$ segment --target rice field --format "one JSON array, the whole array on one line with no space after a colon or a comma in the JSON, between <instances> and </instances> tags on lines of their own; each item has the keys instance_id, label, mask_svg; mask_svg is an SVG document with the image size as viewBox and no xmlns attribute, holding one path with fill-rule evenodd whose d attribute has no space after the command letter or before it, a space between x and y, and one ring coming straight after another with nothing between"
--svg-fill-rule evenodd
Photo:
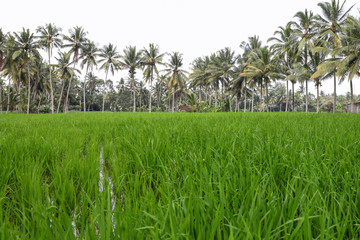
<instances>
[{"instance_id":1,"label":"rice field","mask_svg":"<svg viewBox=\"0 0 360 240\"><path fill-rule=\"evenodd\" d=\"M257 113L209 113L203 114L181 113L104 113L76 113L53 115L0 115L0 239L360 239L360 115L352 114Z\"/></svg>"}]
</instances>

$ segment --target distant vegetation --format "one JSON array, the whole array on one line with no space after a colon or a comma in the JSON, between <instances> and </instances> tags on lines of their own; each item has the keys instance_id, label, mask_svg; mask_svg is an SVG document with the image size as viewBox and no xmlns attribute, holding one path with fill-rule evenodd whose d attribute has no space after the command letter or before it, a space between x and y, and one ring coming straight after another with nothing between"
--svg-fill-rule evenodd
<instances>
[{"instance_id":1,"label":"distant vegetation","mask_svg":"<svg viewBox=\"0 0 360 240\"><path fill-rule=\"evenodd\" d=\"M342 111L343 107L352 109L353 103L360 100L353 92L352 81L360 76L360 17L348 15L353 6L345 6L345 2L333 0L317 4L323 14L315 16L312 11L307 9L295 13L293 20L277 29L268 41L269 46L264 45L256 35L243 42L239 39L240 53L226 47L208 56L202 56L194 60L190 73L184 70L182 54L177 52L169 53L162 53L157 45L151 44L142 50L131 45L121 50L111 43L98 48L82 27L73 27L67 35L55 24L46 24L37 28L35 33L26 28L19 32L5 33L0 29L0 111L37 112L101 111L177 111L184 104L194 111L333 111ZM334 94L330 95L321 94L320 87L325 80L334 82ZM336 86L345 81L349 84L349 94L337 97ZM116 71L128 71L128 77L110 81ZM317 96L309 95L309 84L316 87ZM297 81L303 85L300 91L295 92L294 85ZM106 75L104 80L97 76L100 70Z\"/></svg>"}]
</instances>

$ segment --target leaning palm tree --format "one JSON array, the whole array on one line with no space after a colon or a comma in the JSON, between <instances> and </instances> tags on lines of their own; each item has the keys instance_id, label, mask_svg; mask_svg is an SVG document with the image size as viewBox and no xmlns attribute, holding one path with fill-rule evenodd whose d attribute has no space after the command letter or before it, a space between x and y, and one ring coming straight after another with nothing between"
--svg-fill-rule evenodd
<instances>
[{"instance_id":1,"label":"leaning palm tree","mask_svg":"<svg viewBox=\"0 0 360 240\"><path fill-rule=\"evenodd\" d=\"M80 57L82 60L80 64L82 69L86 66L86 72L84 77L83 90L83 109L85 113L86 111L86 79L88 75L88 70L92 71L93 67L98 65L96 60L99 55L99 51L94 42L90 41L88 41L86 45L84 47Z\"/></svg>"},{"instance_id":2,"label":"leaning palm tree","mask_svg":"<svg viewBox=\"0 0 360 240\"><path fill-rule=\"evenodd\" d=\"M52 115L54 112L54 99L52 81L51 72L52 74L51 61L52 51L54 47L59 48L60 48L62 44L62 40L59 37L61 30L62 29L57 27L53 24L46 24L45 26L41 26L37 28L37 32L41 35L36 38L39 38L39 43L41 47L45 48L48 54L49 74L50 87L51 99L51 109Z\"/></svg>"},{"instance_id":3,"label":"leaning palm tree","mask_svg":"<svg viewBox=\"0 0 360 240\"><path fill-rule=\"evenodd\" d=\"M109 44L103 47L100 51L99 57L100 57L99 63L102 63L100 69L104 69L106 74L104 82L103 93L102 112L104 112L105 96L106 83L108 79L107 78L109 70L111 71L112 75L114 75L115 70L117 70L120 68L119 61L120 56L116 48L117 47L110 43Z\"/></svg>"},{"instance_id":4,"label":"leaning palm tree","mask_svg":"<svg viewBox=\"0 0 360 240\"><path fill-rule=\"evenodd\" d=\"M164 54L160 54L159 47L154 45L155 44L149 44L149 49L144 49L143 52L143 63L145 68L144 69L144 77L146 81L146 82L150 82L149 101L149 111L151 114L152 106L152 85L154 72L154 70L158 78L159 76L159 72L157 68L157 65L163 65L162 61Z\"/></svg>"},{"instance_id":5,"label":"leaning palm tree","mask_svg":"<svg viewBox=\"0 0 360 240\"><path fill-rule=\"evenodd\" d=\"M308 59L309 53L314 46L314 37L316 36L318 27L317 18L312 11L305 10L304 12L300 11L293 16L297 18L298 22L291 22L290 24L294 26L293 36L299 40L297 44L298 54L302 54L301 55L303 59L304 66L307 67L308 63ZM305 111L308 112L308 79L305 79L306 89L306 104ZM296 42L298 41L293 41Z\"/></svg>"},{"instance_id":6,"label":"leaning palm tree","mask_svg":"<svg viewBox=\"0 0 360 240\"><path fill-rule=\"evenodd\" d=\"M142 52L137 51L135 46L127 46L123 51L124 55L122 56L121 57L120 65L124 68L128 69L130 77L131 82L131 86L133 90L133 111L135 114L136 110L136 102L135 79L136 69L137 69L141 68L142 62L143 61L142 56Z\"/></svg>"},{"instance_id":7,"label":"leaning palm tree","mask_svg":"<svg viewBox=\"0 0 360 240\"><path fill-rule=\"evenodd\" d=\"M182 54L178 52L173 52L170 57L170 61L167 65L167 68L163 70L166 72L165 76L170 76L168 84L168 87L172 89L172 112L174 112L175 108L175 94L178 88L180 88L185 85L185 81L187 72L185 70L181 69L183 65L183 61Z\"/></svg>"},{"instance_id":8,"label":"leaning palm tree","mask_svg":"<svg viewBox=\"0 0 360 240\"><path fill-rule=\"evenodd\" d=\"M86 37L87 33L82 27L77 26L72 29L69 30L70 35L69 36L63 35L64 40L68 42L62 46L65 47L70 48L69 52L67 53L69 56L73 54L73 64L74 64L73 68L75 69L75 65L78 63L82 49L86 46L87 42L87 41ZM68 101L71 84L71 82L74 76L71 76L67 91L65 102L65 110L67 113L68 109Z\"/></svg>"},{"instance_id":9,"label":"leaning palm tree","mask_svg":"<svg viewBox=\"0 0 360 240\"><path fill-rule=\"evenodd\" d=\"M29 29L24 29L23 27L23 31L19 33L14 32L15 40L15 50L12 56L14 60L21 58L24 62L24 63L27 67L27 72L28 92L27 113L29 115L30 107L31 84L30 66L31 62L41 58L41 57L37 49L39 44L35 41L35 37L33 33L32 32L31 34Z\"/></svg>"},{"instance_id":10,"label":"leaning palm tree","mask_svg":"<svg viewBox=\"0 0 360 240\"><path fill-rule=\"evenodd\" d=\"M335 53L335 51L332 51L341 46L340 36L347 17L353 6L346 10L345 7L346 0L340 5L339 0L332 0L329 2L323 2L318 4L322 11L322 16L318 16L318 20L321 27L320 30L320 35L328 45L329 52ZM336 88L337 84L336 73L336 68L333 72L334 82L334 98L333 111L335 114L336 108ZM332 54L332 59L336 58L336 56Z\"/></svg>"}]
</instances>

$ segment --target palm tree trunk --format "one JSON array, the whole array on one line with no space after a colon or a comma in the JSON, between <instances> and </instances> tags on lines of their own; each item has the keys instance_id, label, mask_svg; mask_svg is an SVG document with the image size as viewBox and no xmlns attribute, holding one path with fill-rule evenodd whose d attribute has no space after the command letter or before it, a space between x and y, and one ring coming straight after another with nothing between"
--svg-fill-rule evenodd
<instances>
[{"instance_id":1,"label":"palm tree trunk","mask_svg":"<svg viewBox=\"0 0 360 240\"><path fill-rule=\"evenodd\" d=\"M218 90L216 87L215 92L215 107L217 107L218 103Z\"/></svg>"},{"instance_id":2,"label":"palm tree trunk","mask_svg":"<svg viewBox=\"0 0 360 240\"><path fill-rule=\"evenodd\" d=\"M262 108L262 99L263 95L262 90L263 85L261 81L261 85L260 96L260 111L261 113L263 109Z\"/></svg>"},{"instance_id":3,"label":"palm tree trunk","mask_svg":"<svg viewBox=\"0 0 360 240\"><path fill-rule=\"evenodd\" d=\"M251 106L251 112L253 112L254 108L254 88L252 92Z\"/></svg>"},{"instance_id":4,"label":"palm tree trunk","mask_svg":"<svg viewBox=\"0 0 360 240\"><path fill-rule=\"evenodd\" d=\"M289 93L288 90L288 79L286 82L286 105L285 112L289 111L288 110L288 103L289 101L288 96L289 98L288 93Z\"/></svg>"},{"instance_id":5,"label":"palm tree trunk","mask_svg":"<svg viewBox=\"0 0 360 240\"><path fill-rule=\"evenodd\" d=\"M293 96L292 103L292 110L294 113L295 109L295 100L294 95L295 97L294 86L294 82L292 82L292 92Z\"/></svg>"},{"instance_id":6,"label":"palm tree trunk","mask_svg":"<svg viewBox=\"0 0 360 240\"><path fill-rule=\"evenodd\" d=\"M268 96L268 84L266 80L265 84L266 90L265 88L266 94L266 102L265 100L266 106L266 111L269 112L269 106L268 108L269 103Z\"/></svg>"},{"instance_id":7,"label":"palm tree trunk","mask_svg":"<svg viewBox=\"0 0 360 240\"><path fill-rule=\"evenodd\" d=\"M320 85L318 81L317 83L317 113L319 113L319 85Z\"/></svg>"},{"instance_id":8,"label":"palm tree trunk","mask_svg":"<svg viewBox=\"0 0 360 240\"><path fill-rule=\"evenodd\" d=\"M7 103L7 109L6 113L8 113L10 108L10 90L11 84L10 77L8 77L8 83L7 96L8 94Z\"/></svg>"},{"instance_id":9,"label":"palm tree trunk","mask_svg":"<svg viewBox=\"0 0 360 240\"><path fill-rule=\"evenodd\" d=\"M235 108L235 112L238 112L238 104L239 106L238 101L238 97L236 94L235 100L235 104L236 104Z\"/></svg>"},{"instance_id":10,"label":"palm tree trunk","mask_svg":"<svg viewBox=\"0 0 360 240\"><path fill-rule=\"evenodd\" d=\"M53 90L52 83L52 79L51 72L52 74L51 67L51 50L49 47L48 51L48 55L49 71L49 78L50 82L51 98L51 113L54 114L54 99Z\"/></svg>"},{"instance_id":11,"label":"palm tree trunk","mask_svg":"<svg viewBox=\"0 0 360 240\"><path fill-rule=\"evenodd\" d=\"M3 90L2 85L2 83L0 83L0 112L2 115L3 111L3 107L2 94L2 88Z\"/></svg>"},{"instance_id":12,"label":"palm tree trunk","mask_svg":"<svg viewBox=\"0 0 360 240\"><path fill-rule=\"evenodd\" d=\"M149 98L149 113L151 113L152 109L152 89L153 73L153 69L151 69L150 81L150 85Z\"/></svg>"},{"instance_id":13,"label":"palm tree trunk","mask_svg":"<svg viewBox=\"0 0 360 240\"><path fill-rule=\"evenodd\" d=\"M308 110L308 80L306 80L306 107L305 111L307 114Z\"/></svg>"},{"instance_id":14,"label":"palm tree trunk","mask_svg":"<svg viewBox=\"0 0 360 240\"><path fill-rule=\"evenodd\" d=\"M136 95L135 86L135 80L133 74L132 72L132 78L131 76L133 88L133 113L137 112L136 111L136 98L135 93Z\"/></svg>"},{"instance_id":15,"label":"palm tree trunk","mask_svg":"<svg viewBox=\"0 0 360 240\"><path fill-rule=\"evenodd\" d=\"M200 104L202 100L201 91L201 85L199 88L199 102Z\"/></svg>"},{"instance_id":16,"label":"palm tree trunk","mask_svg":"<svg viewBox=\"0 0 360 240\"><path fill-rule=\"evenodd\" d=\"M28 81L28 99L27 110L27 114L29 114L30 104L31 88L30 73L30 68L29 61L27 61L27 65Z\"/></svg>"},{"instance_id":17,"label":"palm tree trunk","mask_svg":"<svg viewBox=\"0 0 360 240\"><path fill-rule=\"evenodd\" d=\"M247 108L246 103L247 102L246 95L247 95L246 92L247 92L246 89L247 82L247 78L245 78L244 94L244 112L246 112L246 106Z\"/></svg>"},{"instance_id":18,"label":"palm tree trunk","mask_svg":"<svg viewBox=\"0 0 360 240\"><path fill-rule=\"evenodd\" d=\"M105 94L106 84L108 73L108 68L106 71L106 76L104 82L103 96L102 107L102 113L104 113L104 108L105 98Z\"/></svg>"},{"instance_id":19,"label":"palm tree trunk","mask_svg":"<svg viewBox=\"0 0 360 240\"><path fill-rule=\"evenodd\" d=\"M84 114L86 111L86 79L88 72L88 66L87 66L85 75L84 79L83 90L83 104Z\"/></svg>"},{"instance_id":20,"label":"palm tree trunk","mask_svg":"<svg viewBox=\"0 0 360 240\"><path fill-rule=\"evenodd\" d=\"M58 101L57 112L58 113L59 113L59 109L61 104L61 101L62 97L65 84L66 79L65 81L64 79L62 86L60 97Z\"/></svg>"},{"instance_id":21,"label":"palm tree trunk","mask_svg":"<svg viewBox=\"0 0 360 240\"><path fill-rule=\"evenodd\" d=\"M73 72L70 79L67 91L67 93L64 105L64 112L67 113L68 111L68 102L70 89L74 73L75 72ZM75 60L74 62L74 71L75 69Z\"/></svg>"},{"instance_id":22,"label":"palm tree trunk","mask_svg":"<svg viewBox=\"0 0 360 240\"><path fill-rule=\"evenodd\" d=\"M231 113L232 111L232 103L231 105L232 102L230 92L228 97L229 101L229 109Z\"/></svg>"},{"instance_id":23,"label":"palm tree trunk","mask_svg":"<svg viewBox=\"0 0 360 240\"><path fill-rule=\"evenodd\" d=\"M350 90L351 98L351 102L350 106L351 106L350 112L355 112L354 109L354 104L353 89L353 84L351 79L350 82Z\"/></svg>"},{"instance_id":24,"label":"palm tree trunk","mask_svg":"<svg viewBox=\"0 0 360 240\"><path fill-rule=\"evenodd\" d=\"M172 113L174 113L175 103L175 91L174 89L172 96L173 94L172 99Z\"/></svg>"},{"instance_id":25,"label":"palm tree trunk","mask_svg":"<svg viewBox=\"0 0 360 240\"><path fill-rule=\"evenodd\" d=\"M337 83L336 78L336 70L334 73L334 98L333 109L333 113L337 112L336 111L336 84L337 86L336 81Z\"/></svg>"}]
</instances>

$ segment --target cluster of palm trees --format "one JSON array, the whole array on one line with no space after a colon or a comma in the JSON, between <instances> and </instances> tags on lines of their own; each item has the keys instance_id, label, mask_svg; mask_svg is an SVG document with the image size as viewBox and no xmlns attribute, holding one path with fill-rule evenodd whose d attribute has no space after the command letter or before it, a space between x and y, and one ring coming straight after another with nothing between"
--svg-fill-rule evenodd
<instances>
[{"instance_id":1,"label":"cluster of palm trees","mask_svg":"<svg viewBox=\"0 0 360 240\"><path fill-rule=\"evenodd\" d=\"M122 55L117 51L117 47L110 43L99 49L96 44L87 38L87 32L81 27L75 27L69 31L69 35L62 34L61 29L53 24L37 27L36 34L32 33L27 29L18 32L4 34L0 28L0 74L9 80L7 92L7 113L10 109L12 92L16 95L18 111L26 107L26 112L30 113L31 101L38 97L39 106L43 97L49 97L51 113L55 113L55 104L58 112L63 104L63 112L69 112L69 97L71 89L81 72L78 68L78 64L85 72L82 87L83 96L82 101L82 110L86 112L86 90L89 78L93 76L94 66L105 72L105 80L103 80L102 97L102 111L104 112L106 93L106 86L109 82L108 73L114 74L117 70L128 70L131 81L130 87L133 91L133 111L136 111L135 77L137 69L143 69L144 79L152 85L154 78L160 79L158 65L165 65L167 69L161 80L169 79L169 90L175 92L179 85L184 83L186 77L182 69L182 54L175 52L170 55L170 62L165 64L163 60L164 54L159 52L159 47L153 44L149 44L149 48L138 51L135 46L129 46L124 49ZM53 79L62 81L60 94L55 102ZM51 63L54 48L59 50L56 64ZM38 50L45 50L48 57L47 64ZM151 94L150 90L149 110L151 113ZM27 103L20 102L27 97ZM11 82L16 88L11 88ZM27 94L23 94L26 88Z\"/></svg>"},{"instance_id":2,"label":"cluster of palm trees","mask_svg":"<svg viewBox=\"0 0 360 240\"><path fill-rule=\"evenodd\" d=\"M238 97L244 96L244 111L247 111L247 96L253 96L258 92L260 96L260 111L268 108L268 87L272 81L281 80L286 81L286 104L285 111L290 111L288 83L292 82L292 110L294 110L294 84L301 81L305 86L306 90L305 111L308 112L308 81L314 81L317 91L317 113L319 109L319 89L322 81L330 77L334 79L333 113L336 109L336 88L337 84L347 78L350 82L351 108L353 107L353 94L352 81L355 75L360 75L360 19L349 15L351 8L345 9L346 0L342 3L337 0L317 4L322 10L322 15L314 15L312 11L307 10L298 12L294 15L295 20L278 29L268 41L272 46L264 46L257 36L250 37L248 42L243 42L240 46L243 50L243 54L235 56L235 52L228 48L221 50L214 54L196 59L193 64L193 69L190 75L191 86L197 90L201 102L201 94L205 93L209 98L214 97L216 106L220 88L223 96L225 90L229 99L235 98L237 107ZM253 112L253 101L251 101L251 109Z\"/></svg>"},{"instance_id":3,"label":"cluster of palm trees","mask_svg":"<svg viewBox=\"0 0 360 240\"><path fill-rule=\"evenodd\" d=\"M184 70L182 54L175 52L171 54L161 53L157 45L151 44L146 48L139 50L134 46L129 46L119 52L116 46L110 43L100 48L92 41L87 38L88 33L80 26L69 30L69 34L63 34L62 29L52 24L38 27L35 34L24 28L21 32L5 33L0 30L0 107L6 100L1 98L6 77L9 84L6 91L8 112L16 107L19 112L30 112L42 105L48 105L51 113L62 111L68 112L74 95L79 101L81 109L86 113L95 98L91 95L97 93L102 97L101 109L104 113L106 99L113 99L111 92L107 91L112 83L107 77L120 70L127 70L129 79L128 89L132 98L132 112L140 105L135 96L148 96L147 106L150 113L152 109L152 104L155 94L158 107L162 100L168 101L168 109L173 112L185 96L192 105L199 104L212 106L216 109L227 104L229 110L240 111L241 99L244 111L254 111L254 102L258 99L258 111L269 110L269 89L274 82L280 80L286 82L286 100L285 111L295 110L295 96L294 86L297 81L305 84L305 111L309 112L308 89L309 81L313 81L317 89L317 111L319 111L319 94L322 81L330 77L334 80L333 111L336 111L336 85L348 78L350 85L351 107L354 101L352 81L356 75L360 77L360 19L349 15L351 8L345 9L346 1L333 0L318 4L323 15L314 15L312 11L305 10L295 13L294 20L279 28L268 41L272 45L266 46L260 41L258 36L249 37L247 42L239 44L243 54L237 54L229 48L224 48L213 54L197 58L193 61L190 75ZM149 85L149 91L142 82L139 86L136 80L136 74L138 70L142 71L142 77ZM94 68L105 72L105 80L98 79L94 74ZM126 94L123 87L123 79L118 86L118 94ZM290 99L289 81L292 85L292 99ZM41 50L46 53L47 59L41 54ZM169 56L169 60L165 63L164 56ZM53 52L57 50L57 54L53 58ZM85 72L83 79L78 78ZM116 103L119 98L114 98ZM55 57L56 62L52 62Z\"/></svg>"}]
</instances>

